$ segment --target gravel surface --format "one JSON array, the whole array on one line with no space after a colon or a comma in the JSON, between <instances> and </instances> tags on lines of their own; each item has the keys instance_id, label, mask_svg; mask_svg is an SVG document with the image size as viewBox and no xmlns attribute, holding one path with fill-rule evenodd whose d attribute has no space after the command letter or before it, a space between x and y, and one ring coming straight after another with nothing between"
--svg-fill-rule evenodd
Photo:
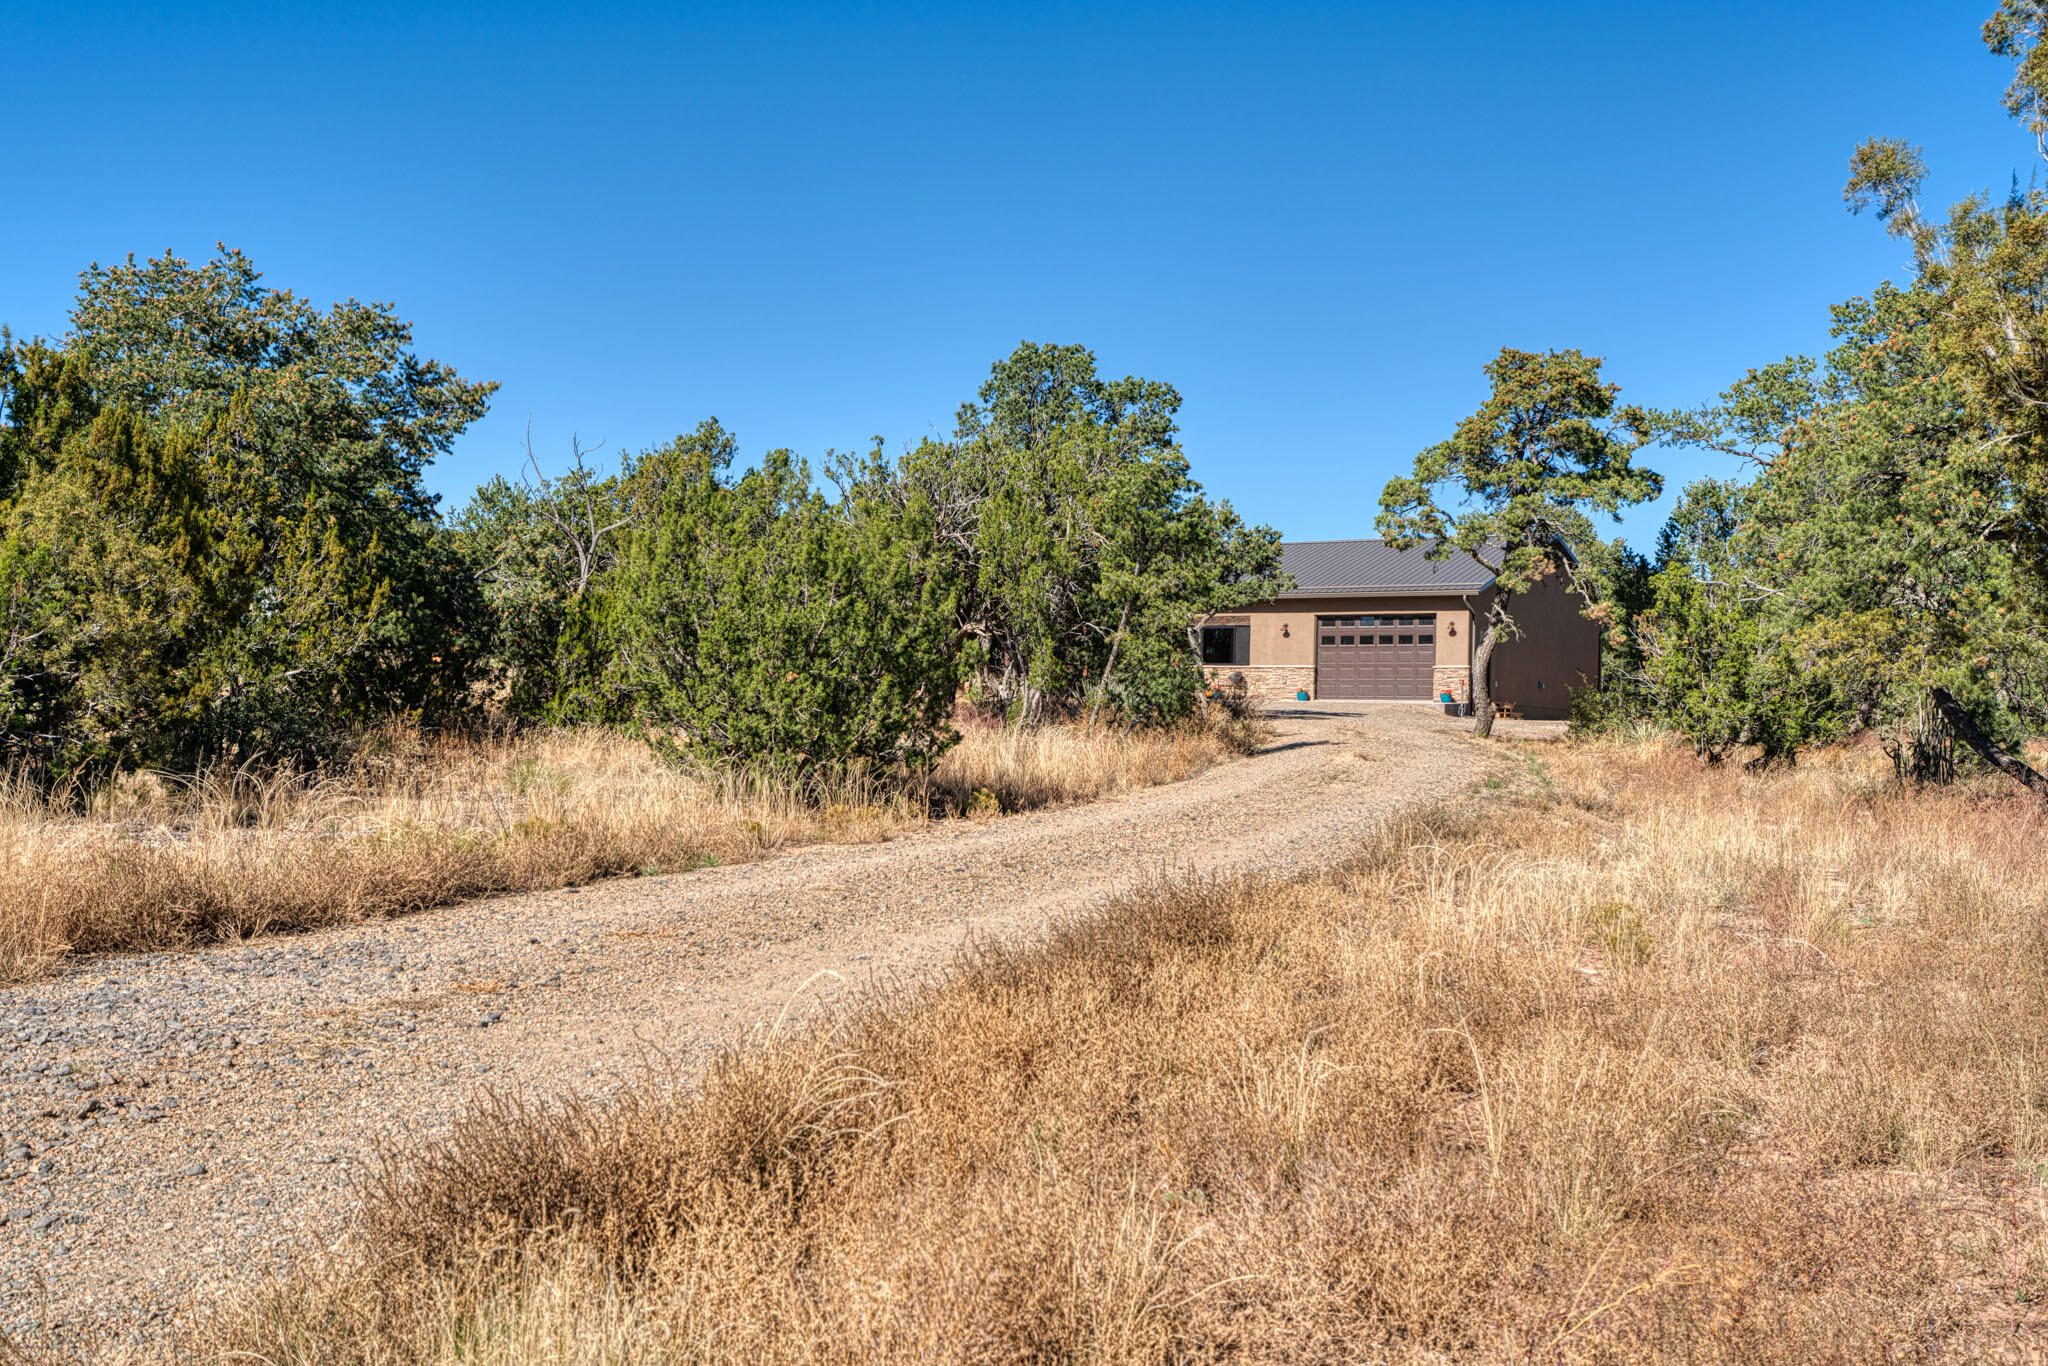
<instances>
[{"instance_id":1,"label":"gravel surface","mask_svg":"<svg viewBox=\"0 0 2048 1366\"><path fill-rule=\"evenodd\" d=\"M875 845L809 847L743 865L482 901L397 920L178 953L80 958L60 977L0 992L0 1328L150 1335L195 1302L341 1234L356 1182L379 1147L441 1130L482 1087L610 1092L656 1060L689 1065L719 1045L876 977L911 977L944 964L967 937L1024 934L1160 876L1247 870L1303 871L1341 860L1393 811L1463 792L1502 761L1457 723L1418 706L1323 703L1278 712L1266 751L1176 784L1060 811L939 824ZM1557 728L1513 722L1502 729L1535 736Z\"/></svg>"}]
</instances>

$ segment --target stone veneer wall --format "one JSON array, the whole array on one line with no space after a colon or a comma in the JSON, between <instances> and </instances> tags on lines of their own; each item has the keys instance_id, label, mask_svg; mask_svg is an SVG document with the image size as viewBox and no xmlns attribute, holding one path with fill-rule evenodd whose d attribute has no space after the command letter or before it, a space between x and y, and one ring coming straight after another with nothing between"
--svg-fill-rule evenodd
<instances>
[{"instance_id":1,"label":"stone veneer wall","mask_svg":"<svg viewBox=\"0 0 2048 1366\"><path fill-rule=\"evenodd\" d=\"M1293 701L1298 690L1315 697L1315 669L1311 666L1276 665L1272 666L1237 665L1203 666L1204 681L1211 685L1223 685L1234 675L1243 675L1250 697L1265 701ZM1438 665L1433 668L1432 701L1447 691L1460 706L1471 702L1470 667L1460 665Z\"/></svg>"},{"instance_id":2,"label":"stone veneer wall","mask_svg":"<svg viewBox=\"0 0 2048 1366\"><path fill-rule=\"evenodd\" d=\"M1243 675L1250 697L1263 701L1294 701L1297 691L1307 691L1312 699L1315 694L1315 670L1313 666L1277 665L1203 665L1204 680L1213 686L1228 682L1232 675Z\"/></svg>"}]
</instances>

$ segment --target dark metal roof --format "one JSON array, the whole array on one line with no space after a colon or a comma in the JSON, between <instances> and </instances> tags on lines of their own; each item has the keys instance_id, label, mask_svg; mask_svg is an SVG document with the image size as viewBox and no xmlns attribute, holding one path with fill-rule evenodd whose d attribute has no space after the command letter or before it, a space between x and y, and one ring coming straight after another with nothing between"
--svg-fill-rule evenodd
<instances>
[{"instance_id":1,"label":"dark metal roof","mask_svg":"<svg viewBox=\"0 0 2048 1366\"><path fill-rule=\"evenodd\" d=\"M1296 588L1289 596L1361 593L1468 593L1484 590L1494 582L1494 573L1467 552L1454 551L1444 560L1427 558L1428 542L1405 550L1392 549L1382 539L1283 543L1282 568L1296 579Z\"/></svg>"}]
</instances>

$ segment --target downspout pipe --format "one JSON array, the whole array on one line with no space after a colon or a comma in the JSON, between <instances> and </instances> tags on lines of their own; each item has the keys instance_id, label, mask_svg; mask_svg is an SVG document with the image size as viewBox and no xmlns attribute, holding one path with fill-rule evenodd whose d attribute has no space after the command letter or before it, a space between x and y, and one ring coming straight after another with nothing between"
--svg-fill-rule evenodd
<instances>
[{"instance_id":1,"label":"downspout pipe","mask_svg":"<svg viewBox=\"0 0 2048 1366\"><path fill-rule=\"evenodd\" d=\"M1474 614L1469 594L1460 593L1460 600L1463 604L1467 613L1467 656L1468 694L1465 704L1465 714L1472 714L1475 680L1473 676L1473 638L1471 633L1473 628Z\"/></svg>"}]
</instances>

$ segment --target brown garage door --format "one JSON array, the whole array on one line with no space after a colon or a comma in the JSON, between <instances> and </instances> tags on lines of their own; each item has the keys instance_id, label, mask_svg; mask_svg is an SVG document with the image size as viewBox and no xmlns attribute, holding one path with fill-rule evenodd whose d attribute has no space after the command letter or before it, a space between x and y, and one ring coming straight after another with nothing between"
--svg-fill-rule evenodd
<instances>
[{"instance_id":1,"label":"brown garage door","mask_svg":"<svg viewBox=\"0 0 2048 1366\"><path fill-rule=\"evenodd\" d=\"M1433 613L1371 616L1327 616L1318 618L1317 695L1322 698L1421 699L1432 698L1436 619Z\"/></svg>"}]
</instances>

